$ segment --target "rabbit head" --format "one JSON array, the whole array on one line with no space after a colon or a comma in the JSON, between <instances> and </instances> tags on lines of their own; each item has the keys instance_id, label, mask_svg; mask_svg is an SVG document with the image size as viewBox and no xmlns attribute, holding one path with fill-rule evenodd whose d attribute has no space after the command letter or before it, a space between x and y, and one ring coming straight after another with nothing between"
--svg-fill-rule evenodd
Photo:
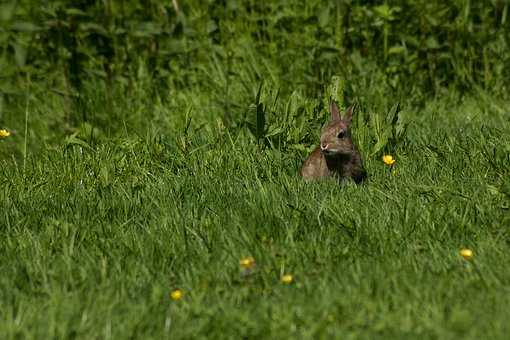
<instances>
[{"instance_id":1,"label":"rabbit head","mask_svg":"<svg viewBox=\"0 0 510 340\"><path fill-rule=\"evenodd\" d=\"M320 147L322 154L326 157L336 157L350 155L354 153L354 147L349 128L352 120L353 106L349 107L341 117L338 107L335 102L331 100L329 108L331 116L331 120L322 130L320 142Z\"/></svg>"}]
</instances>

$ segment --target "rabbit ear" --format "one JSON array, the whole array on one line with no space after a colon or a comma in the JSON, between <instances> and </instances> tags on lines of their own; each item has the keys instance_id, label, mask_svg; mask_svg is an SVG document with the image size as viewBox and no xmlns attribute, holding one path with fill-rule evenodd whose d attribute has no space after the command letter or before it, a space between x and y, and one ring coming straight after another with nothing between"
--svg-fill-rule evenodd
<instances>
[{"instance_id":1,"label":"rabbit ear","mask_svg":"<svg viewBox=\"0 0 510 340\"><path fill-rule=\"evenodd\" d=\"M331 99L330 101L329 110L331 115L331 119L332 121L339 120L341 119L338 107L335 102L335 101Z\"/></svg>"},{"instance_id":2,"label":"rabbit ear","mask_svg":"<svg viewBox=\"0 0 510 340\"><path fill-rule=\"evenodd\" d=\"M356 105L350 105L346 110L343 116L343 120L348 124L346 125L350 125L352 121L352 117L355 106Z\"/></svg>"}]
</instances>

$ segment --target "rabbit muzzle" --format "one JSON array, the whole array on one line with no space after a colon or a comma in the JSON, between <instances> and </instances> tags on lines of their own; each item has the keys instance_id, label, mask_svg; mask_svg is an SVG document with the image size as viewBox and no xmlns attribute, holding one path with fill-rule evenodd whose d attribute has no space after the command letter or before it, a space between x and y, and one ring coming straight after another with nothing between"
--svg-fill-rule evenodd
<instances>
[{"instance_id":1,"label":"rabbit muzzle","mask_svg":"<svg viewBox=\"0 0 510 340\"><path fill-rule=\"evenodd\" d=\"M332 145L328 143L321 143L320 148L321 146L321 152L325 155L332 155L338 153L338 150L334 150L336 149L332 148Z\"/></svg>"},{"instance_id":2,"label":"rabbit muzzle","mask_svg":"<svg viewBox=\"0 0 510 340\"><path fill-rule=\"evenodd\" d=\"M349 155L352 153L352 148L346 147L342 145L337 145L334 143L321 143L320 147L321 151L322 154L327 157L336 157L340 156Z\"/></svg>"}]
</instances>

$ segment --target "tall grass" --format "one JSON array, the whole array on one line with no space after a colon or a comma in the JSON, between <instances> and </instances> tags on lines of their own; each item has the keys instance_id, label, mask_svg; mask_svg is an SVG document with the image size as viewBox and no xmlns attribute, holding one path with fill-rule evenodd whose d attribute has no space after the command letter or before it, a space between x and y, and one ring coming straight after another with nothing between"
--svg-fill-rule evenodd
<instances>
[{"instance_id":1,"label":"tall grass","mask_svg":"<svg viewBox=\"0 0 510 340\"><path fill-rule=\"evenodd\" d=\"M397 161L392 170L377 157L364 156L370 179L365 186L350 184L340 187L332 181L305 183L295 176L302 157L292 149L261 148L249 134L233 134L221 127L206 129L191 123L187 130L161 132L150 136L128 136L91 148L72 142L30 158L25 172L6 162L1 168L2 253L1 270L2 338L78 337L148 338L329 337L422 337L426 338L475 337L505 338L508 331L508 254L509 192L508 124L500 126L494 112L485 112L472 101L452 110L449 102L437 102L419 113L435 119L416 119L406 136L406 143L393 150ZM238 260L249 255L254 257L258 265L253 275L242 275ZM182 301L172 301L167 295L176 287L185 291ZM461 246L475 251L472 261L463 260L458 253ZM289 273L295 280L290 286L280 283L279 276ZM370 149L371 143L361 142L361 149ZM364 126L358 126L354 133L363 134Z\"/></svg>"},{"instance_id":2,"label":"tall grass","mask_svg":"<svg viewBox=\"0 0 510 340\"><path fill-rule=\"evenodd\" d=\"M1 123L13 129L22 129L17 116L24 106L26 91L31 91L35 100L52 101L59 107L50 116L33 113L33 126L58 140L86 123L110 135L122 134L126 127L139 129L148 120L169 120L156 114L157 104L169 107L196 107L195 116L221 117L228 127L241 123L261 84L285 98L295 91L307 97L326 97L325 87L335 75L344 80L341 103L359 99L363 105L371 105L386 110L404 97L415 105L423 104L425 98L451 91L463 93L486 91L506 97L509 78L508 3L504 1L483 2L459 1L443 4L419 1L381 2L343 2L324 4L318 1L300 2L279 1L268 3L252 1L233 1L207 4L195 1L181 2L178 14L173 3L125 1L43 2L7 1L1 8L0 94L6 104ZM125 115L125 108L134 105L145 107L141 112ZM371 102L373 97L394 99L391 103ZM171 125L183 113L173 114Z\"/></svg>"},{"instance_id":3,"label":"tall grass","mask_svg":"<svg viewBox=\"0 0 510 340\"><path fill-rule=\"evenodd\" d=\"M510 126L508 87L508 4L504 1L481 2L455 1L444 4L421 1L349 2L230 1L226 2L48 1L9 1L0 6L0 128L11 132L0 144L0 338L117 338L371 338L508 338L509 290ZM370 176L365 184L302 181L296 176L303 159L318 142L320 127L328 119L327 104L332 96L344 107L356 101L353 132ZM241 268L239 260L252 255L257 264L251 272ZM392 154L396 161L392 168L380 161L383 154ZM475 255L468 261L459 254L460 248L471 248ZM168 294L176 288L185 293L180 300L172 300ZM289 285L280 280L286 273L294 278Z\"/></svg>"}]
</instances>

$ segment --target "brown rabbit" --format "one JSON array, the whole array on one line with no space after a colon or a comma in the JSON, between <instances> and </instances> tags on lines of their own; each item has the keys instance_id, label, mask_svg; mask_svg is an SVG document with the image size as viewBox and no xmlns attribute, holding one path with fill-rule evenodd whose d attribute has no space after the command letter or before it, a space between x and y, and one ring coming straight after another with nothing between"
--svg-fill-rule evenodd
<instances>
[{"instance_id":1,"label":"brown rabbit","mask_svg":"<svg viewBox=\"0 0 510 340\"><path fill-rule=\"evenodd\" d=\"M352 120L353 106L350 106L341 118L337 105L332 99L329 108L331 115L331 121L323 128L319 145L305 161L300 171L300 175L305 179L316 179L331 176L336 177L340 180L351 178L357 183L361 182L366 178L366 173L363 167L360 154L353 143L349 129Z\"/></svg>"}]
</instances>

